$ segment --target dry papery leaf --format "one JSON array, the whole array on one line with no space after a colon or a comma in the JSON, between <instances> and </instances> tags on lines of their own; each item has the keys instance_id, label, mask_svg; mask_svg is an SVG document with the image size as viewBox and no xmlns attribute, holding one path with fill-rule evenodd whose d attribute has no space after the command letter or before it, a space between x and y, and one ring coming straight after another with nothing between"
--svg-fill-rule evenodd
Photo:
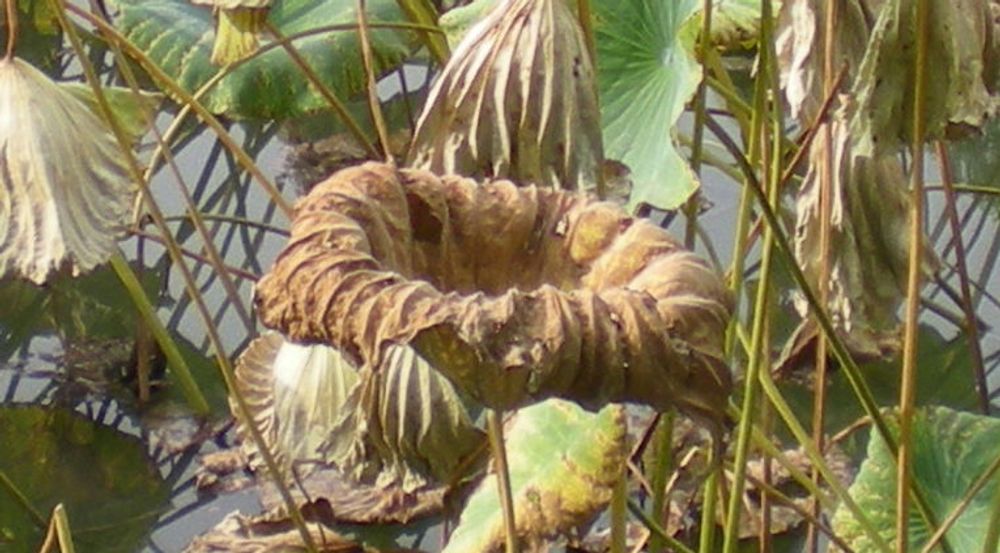
<instances>
[{"instance_id":1,"label":"dry papery leaf","mask_svg":"<svg viewBox=\"0 0 1000 553\"><path fill-rule=\"evenodd\" d=\"M185 548L185 553L271 553L281 551L303 551L302 539L297 529L288 520L273 521L265 517L247 517L238 513L231 513L217 525L204 534L197 537ZM310 531L319 551L323 553L364 553L368 549L328 529L321 530L312 524Z\"/></svg>"},{"instance_id":2,"label":"dry papery leaf","mask_svg":"<svg viewBox=\"0 0 1000 553\"><path fill-rule=\"evenodd\" d=\"M443 174L460 174L475 178L504 176L519 183L575 190L593 189L597 184L604 157L593 64L577 20L565 0L502 0L465 35L431 90L415 132L407 165Z\"/></svg>"},{"instance_id":3,"label":"dry papery leaf","mask_svg":"<svg viewBox=\"0 0 1000 553\"><path fill-rule=\"evenodd\" d=\"M906 176L898 154L908 144L912 117L914 17L911 3L906 0L852 0L838 5L834 44L834 67L845 75L828 120L810 145L809 170L797 197L796 255L815 290L822 283L828 286L828 307L833 323L853 353L863 359L891 356L899 347L897 308L904 294L909 244L909 206ZM995 28L986 2L934 0L930 3L929 66L937 68L941 76L928 81L926 120L929 138L942 137L953 129L978 126L998 108L994 93L997 71ZM784 92L793 113L802 127L813 125L825 100L823 74L824 19L827 3L817 0L793 0L783 3L780 16L778 46ZM830 255L825 261L820 246L820 180L826 163L832 165ZM804 321L786 348L786 359L797 357L817 335L814 323ZM934 272L939 264L929 244L923 238L925 278ZM809 306L799 297L795 306L804 318Z\"/></svg>"},{"instance_id":4,"label":"dry papery leaf","mask_svg":"<svg viewBox=\"0 0 1000 553\"><path fill-rule=\"evenodd\" d=\"M116 249L116 240L125 230L137 188L130 178L120 147L102 120L76 97L26 62L15 58L0 61L0 277L13 272L41 285L57 269L68 265L74 275L87 271L106 261Z\"/></svg>"},{"instance_id":5,"label":"dry papery leaf","mask_svg":"<svg viewBox=\"0 0 1000 553\"><path fill-rule=\"evenodd\" d=\"M359 370L334 348L322 345L303 346L289 342L276 333L269 333L253 341L236 362L236 384L262 437L290 482L292 470L307 489L311 498L326 498L336 504L338 516L353 513L352 522L396 521L413 516L412 502L420 503L451 478L464 459L483 444L484 436L473 424L463 403L449 382L406 346L392 346L376 370ZM236 428L248 466L256 471L263 467L256 446L241 420ZM347 494L343 488L353 478L356 489ZM397 497L393 502L382 501L388 497ZM384 511L379 508L383 503L390 508Z\"/></svg>"},{"instance_id":6,"label":"dry papery leaf","mask_svg":"<svg viewBox=\"0 0 1000 553\"><path fill-rule=\"evenodd\" d=\"M256 297L262 322L295 340L330 344L364 367L377 367L393 344L409 344L461 390L485 406L508 410L550 397L569 399L594 410L609 402L634 401L662 409L676 407L707 422L719 434L732 379L721 355L722 336L731 312L729 295L720 278L698 257L676 244L662 229L647 221L628 217L618 206L570 193L515 185L507 181L480 183L463 178L370 163L336 173L297 204L290 241L269 274L259 282Z\"/></svg>"}]
</instances>

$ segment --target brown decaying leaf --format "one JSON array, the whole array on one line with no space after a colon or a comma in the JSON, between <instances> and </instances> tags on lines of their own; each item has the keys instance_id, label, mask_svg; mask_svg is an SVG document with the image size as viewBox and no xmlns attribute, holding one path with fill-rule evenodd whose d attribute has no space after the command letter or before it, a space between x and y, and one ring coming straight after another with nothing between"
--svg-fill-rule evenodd
<instances>
[{"instance_id":1,"label":"brown decaying leaf","mask_svg":"<svg viewBox=\"0 0 1000 553\"><path fill-rule=\"evenodd\" d=\"M103 121L70 92L63 89L29 64L17 58L0 61L0 221L0 277L13 272L40 284L46 281L52 272L66 264L74 275L91 269L107 260L116 249L116 238L123 233L130 217L130 208L137 189L130 177L119 146Z\"/></svg>"},{"instance_id":2,"label":"brown decaying leaf","mask_svg":"<svg viewBox=\"0 0 1000 553\"><path fill-rule=\"evenodd\" d=\"M357 478L358 492L351 496L363 504L365 492L387 497L428 494L441 482L448 480L461 462L485 440L474 425L451 384L406 347L391 347L376 370L359 371L335 349L324 345L303 346L285 341L278 333L268 333L253 341L236 362L236 386L266 444L284 471L295 469L300 479L308 482L307 474L335 467L341 472L340 479ZM241 420L235 427L250 468L259 471L263 466L256 446ZM360 511L353 505L347 510L343 504L347 494L338 491L338 499L324 494L328 483L338 478L331 473L314 480L319 487L310 497L326 497L338 502L338 513ZM365 512L360 523L410 516L404 500L394 502L407 512ZM233 413L239 413L231 398Z\"/></svg>"},{"instance_id":3,"label":"brown decaying leaf","mask_svg":"<svg viewBox=\"0 0 1000 553\"><path fill-rule=\"evenodd\" d=\"M593 64L577 21L565 0L503 0L480 22L466 34L432 88L419 121L408 158L408 165L442 174L460 174L475 178L503 176L520 183L576 190L594 189L604 157Z\"/></svg>"},{"instance_id":4,"label":"brown decaying leaf","mask_svg":"<svg viewBox=\"0 0 1000 553\"><path fill-rule=\"evenodd\" d=\"M721 355L722 336L731 311L729 295L720 278L699 258L677 245L664 231L648 221L629 218L619 207L575 194L532 187L518 188L506 181L479 184L469 179L370 163L332 175L297 205L290 241L271 271L259 284L256 298L262 321L296 340L331 344L364 366L377 366L390 345L408 343L471 398L493 408L510 409L550 397L568 398L592 410L615 400L641 402L662 410L675 406L710 423L719 432L732 379Z\"/></svg>"}]
</instances>

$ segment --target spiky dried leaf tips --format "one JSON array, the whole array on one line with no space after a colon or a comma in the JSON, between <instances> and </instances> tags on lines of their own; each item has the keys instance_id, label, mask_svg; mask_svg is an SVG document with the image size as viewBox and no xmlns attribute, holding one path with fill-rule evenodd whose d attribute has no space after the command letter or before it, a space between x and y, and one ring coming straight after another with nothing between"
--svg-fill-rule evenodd
<instances>
[{"instance_id":1,"label":"spiky dried leaf tips","mask_svg":"<svg viewBox=\"0 0 1000 553\"><path fill-rule=\"evenodd\" d=\"M259 35L262 30L272 0L191 0L195 4L213 6L216 19L216 34L211 57L212 64L223 65L241 60L255 53L259 46Z\"/></svg>"},{"instance_id":2,"label":"spiky dried leaf tips","mask_svg":"<svg viewBox=\"0 0 1000 553\"><path fill-rule=\"evenodd\" d=\"M610 402L635 401L663 409L676 407L720 428L732 379L722 359L722 336L731 312L729 296L720 278L702 260L676 244L663 230L647 221L628 217L619 207L571 193L535 187L518 187L507 181L478 183L464 178L371 163L336 173L297 205L290 241L269 274L258 285L257 300L263 322L296 340L332 344L363 366L376 367L392 345L409 344L467 395L486 406L509 409L552 397L565 397L593 410Z\"/></svg>"},{"instance_id":3,"label":"spiky dried leaf tips","mask_svg":"<svg viewBox=\"0 0 1000 553\"><path fill-rule=\"evenodd\" d=\"M76 97L26 62L15 58L0 61L0 275L17 274L40 284L55 270L67 265L74 275L89 270L106 261L116 249L116 239L125 231L136 190L125 165L120 147L104 122Z\"/></svg>"},{"instance_id":4,"label":"spiky dried leaf tips","mask_svg":"<svg viewBox=\"0 0 1000 553\"><path fill-rule=\"evenodd\" d=\"M460 174L471 177L507 177L520 183L576 190L596 188L604 156L594 68L576 18L564 0L503 0L466 34L435 83L419 121L408 158L409 165L442 174Z\"/></svg>"}]
</instances>

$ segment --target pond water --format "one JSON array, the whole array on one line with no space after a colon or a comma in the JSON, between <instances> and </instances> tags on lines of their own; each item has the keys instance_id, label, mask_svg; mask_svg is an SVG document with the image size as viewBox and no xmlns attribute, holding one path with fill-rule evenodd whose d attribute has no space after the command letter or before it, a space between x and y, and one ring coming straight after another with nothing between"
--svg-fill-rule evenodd
<instances>
[{"instance_id":1,"label":"pond water","mask_svg":"<svg viewBox=\"0 0 1000 553\"><path fill-rule=\"evenodd\" d=\"M88 330L78 344L59 339L51 324L29 325L22 336L16 333L18 319L36 314L6 312L0 319L0 334L13 356L0 363L0 412L29 405L57 406L124 437L120 444L107 446L114 451L139 450L150 459L148 467L129 467L135 474L147 469L162 480L151 495L159 502L141 507L148 510L146 535L123 550L177 551L236 509L248 515L261 510L254 490L215 496L200 494L195 485L199 456L231 446L234 439L225 419L225 403L215 394L216 417L204 425L196 425L183 409L183 399L154 387L152 404L138 407L132 382L122 382L122 363L127 364L133 348L130 336L90 324L117 326L116 310L129 308L127 303L74 303L70 293L28 304L45 311L65 299L70 318ZM286 227L287 222L257 185L234 171L235 164L210 133L202 131L180 148L175 161L201 212ZM1000 321L1000 282L995 277L1000 238L996 207L965 195L959 201L971 273L976 282L977 312L984 322L982 344L988 370L1000 365L1000 332L991 324ZM151 239L131 238L121 246L129 258L144 264L161 296L160 315L173 332L191 346L189 354L211 368L210 347L203 321L186 297L178 270L160 270L164 249ZM227 264L257 276L267 269L285 240L280 233L219 219L208 222L215 242ZM707 168L703 195L710 205L699 219L715 252L724 266L730 260L739 189L727 178ZM259 329L247 326L209 267L190 259L195 280L219 329L225 353L232 359ZM251 152L264 172L276 181L286 198L295 198L298 186L286 173L286 157L291 149L276 138L274 127L245 129L236 125L232 134ZM152 185L158 202L169 216L181 218L185 210L173 173L161 168ZM942 222L943 202L940 192L931 192L928 218L935 248L947 260L953 259L948 246L950 232ZM123 501L138 488L119 490L115 471L126 471L118 457L111 456L107 467L99 467L119 494L106 502ZM198 255L203 245L200 238L176 218L172 224L187 250ZM928 311L924 319L949 339L958 333L948 316ZM959 314L957 306L936 287L925 294L945 313ZM0 532L0 551L32 551L33 545ZM119 359L117 366L92 368L84 350L97 337L97 360ZM240 301L249 308L253 279L234 276ZM678 236L686 225L682 215L668 218L670 227ZM87 510L85 497L69 513L71 522L84 519L77 510ZM948 268L943 274L951 289L958 290L956 274ZM928 169L929 182L937 182L936 170ZM384 84L383 96L392 95L392 84ZM218 376L210 372L215 388L219 389ZM85 544L88 537L84 526L80 538ZM705 241L697 249L708 255ZM98 430L79 430L89 436ZM113 550L100 545L91 550ZM680 129L690 128L686 118ZM54 448L51 455L64 455ZM96 313L96 323L87 319ZM124 472L120 478L131 482Z\"/></svg>"}]
</instances>

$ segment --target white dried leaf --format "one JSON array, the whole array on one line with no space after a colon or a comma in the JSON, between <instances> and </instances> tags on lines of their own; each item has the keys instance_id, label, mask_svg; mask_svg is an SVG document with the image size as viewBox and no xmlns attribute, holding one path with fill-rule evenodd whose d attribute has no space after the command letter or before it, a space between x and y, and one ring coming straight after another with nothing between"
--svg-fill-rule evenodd
<instances>
[{"instance_id":1,"label":"white dried leaf","mask_svg":"<svg viewBox=\"0 0 1000 553\"><path fill-rule=\"evenodd\" d=\"M68 265L74 275L87 271L106 261L116 249L116 241L127 225L136 188L129 176L119 146L104 123L78 99L26 62L15 59L0 61L0 277L12 272L41 284L57 269Z\"/></svg>"}]
</instances>

